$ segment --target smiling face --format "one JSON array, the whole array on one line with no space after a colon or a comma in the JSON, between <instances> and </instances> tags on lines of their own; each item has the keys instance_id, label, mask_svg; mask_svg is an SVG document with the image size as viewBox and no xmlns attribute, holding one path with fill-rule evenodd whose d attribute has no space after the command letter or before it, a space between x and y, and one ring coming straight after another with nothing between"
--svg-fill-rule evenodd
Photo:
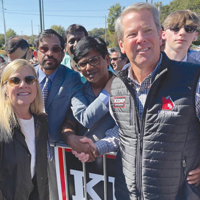
<instances>
[{"instance_id":1,"label":"smiling face","mask_svg":"<svg viewBox=\"0 0 200 200\"><path fill-rule=\"evenodd\" d=\"M10 100L11 103L15 111L21 110L24 109L29 110L30 105L34 100L36 98L37 92L37 88L36 84L38 84L36 81L34 84L30 85L27 84L24 79L27 76L35 76L35 75L31 68L27 66L24 66L12 74L10 76L8 79L13 77L17 77L22 80L21 81L18 86L16 86L14 87L9 84L9 82L6 83L6 94Z\"/></svg>"},{"instance_id":2,"label":"smiling face","mask_svg":"<svg viewBox=\"0 0 200 200\"><path fill-rule=\"evenodd\" d=\"M160 55L160 46L162 42L161 37L161 31L162 30L158 31L152 15L150 11L146 10L139 10L141 11L127 13L123 18L122 20L123 28L124 26L123 33L123 41L119 39L119 45L123 54L125 52L130 61L131 65L141 69L143 68L152 69L151 71L154 69L159 59Z\"/></svg>"},{"instance_id":3,"label":"smiling face","mask_svg":"<svg viewBox=\"0 0 200 200\"><path fill-rule=\"evenodd\" d=\"M93 66L88 63L86 65L84 68L80 68L82 74L83 74L87 81L91 82L93 84L99 84L99 85L103 83L108 80L109 74L108 74L109 56L108 54L107 54L104 59L102 56L98 56L100 55L100 53L94 50L92 50L83 58L79 60L78 64L80 63L84 63L88 61L90 59L98 57L97 59L99 59L99 64Z\"/></svg>"}]
</instances>

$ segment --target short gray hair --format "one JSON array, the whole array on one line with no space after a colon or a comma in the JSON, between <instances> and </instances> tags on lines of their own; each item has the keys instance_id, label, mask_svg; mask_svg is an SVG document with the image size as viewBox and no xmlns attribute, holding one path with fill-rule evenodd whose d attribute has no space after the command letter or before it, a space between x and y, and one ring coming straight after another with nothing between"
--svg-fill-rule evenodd
<instances>
[{"instance_id":1,"label":"short gray hair","mask_svg":"<svg viewBox=\"0 0 200 200\"><path fill-rule=\"evenodd\" d=\"M119 39L121 39L123 42L123 30L124 28L122 23L123 17L129 13L134 12L136 12L142 10L147 10L151 12L155 23L158 31L160 31L161 27L160 22L160 15L158 10L154 5L147 3L136 3L134 4L133 4L123 10L118 18L116 19L115 24L115 30Z\"/></svg>"}]
</instances>

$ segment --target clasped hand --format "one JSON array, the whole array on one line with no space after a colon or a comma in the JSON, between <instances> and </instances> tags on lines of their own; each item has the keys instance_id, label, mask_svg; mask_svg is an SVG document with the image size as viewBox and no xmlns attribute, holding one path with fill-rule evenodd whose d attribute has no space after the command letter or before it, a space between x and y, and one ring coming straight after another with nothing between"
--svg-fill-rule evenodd
<instances>
[{"instance_id":1,"label":"clasped hand","mask_svg":"<svg viewBox=\"0 0 200 200\"><path fill-rule=\"evenodd\" d=\"M69 139L68 145L72 148L72 152L80 161L85 162L91 162L95 160L97 155L96 152L96 147L92 140L84 136L82 136L72 135Z\"/></svg>"}]
</instances>

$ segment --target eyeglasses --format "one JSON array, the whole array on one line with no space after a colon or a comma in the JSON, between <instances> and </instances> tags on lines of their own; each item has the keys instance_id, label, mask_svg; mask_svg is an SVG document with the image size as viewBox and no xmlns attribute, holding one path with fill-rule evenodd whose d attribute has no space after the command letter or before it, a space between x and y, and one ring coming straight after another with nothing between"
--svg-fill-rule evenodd
<instances>
[{"instance_id":1,"label":"eyeglasses","mask_svg":"<svg viewBox=\"0 0 200 200\"><path fill-rule=\"evenodd\" d=\"M197 30L197 26L190 26L184 25L184 28L187 33L193 33ZM180 32L178 31L182 28L180 27L174 26L176 27L169 27L170 30L174 32Z\"/></svg>"},{"instance_id":2,"label":"eyeglasses","mask_svg":"<svg viewBox=\"0 0 200 200\"><path fill-rule=\"evenodd\" d=\"M97 55L99 56L95 56L87 60L88 61L80 62L78 63L78 67L83 69L86 68L86 67L88 63L92 66L95 66L99 64L100 63L100 59L101 55Z\"/></svg>"},{"instance_id":3,"label":"eyeglasses","mask_svg":"<svg viewBox=\"0 0 200 200\"><path fill-rule=\"evenodd\" d=\"M46 46L41 46L38 48L40 52L45 53L49 51L50 50L54 52L54 53L58 53L62 51L63 50L61 46L54 46L51 48L50 48Z\"/></svg>"},{"instance_id":4,"label":"eyeglasses","mask_svg":"<svg viewBox=\"0 0 200 200\"><path fill-rule=\"evenodd\" d=\"M12 77L10 78L6 81L3 83L6 84L8 82L11 87L15 87L19 85L21 82L23 80L18 77ZM23 79L26 83L26 84L30 85L34 85L37 80L35 76L27 76Z\"/></svg>"}]
</instances>

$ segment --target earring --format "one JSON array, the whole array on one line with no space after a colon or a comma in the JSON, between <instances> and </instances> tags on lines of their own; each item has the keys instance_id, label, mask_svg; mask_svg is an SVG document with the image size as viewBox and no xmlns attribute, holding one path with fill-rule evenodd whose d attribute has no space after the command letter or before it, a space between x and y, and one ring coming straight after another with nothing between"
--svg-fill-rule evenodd
<instances>
[{"instance_id":1,"label":"earring","mask_svg":"<svg viewBox=\"0 0 200 200\"><path fill-rule=\"evenodd\" d=\"M197 36L195 36L194 40L197 41Z\"/></svg>"}]
</instances>

